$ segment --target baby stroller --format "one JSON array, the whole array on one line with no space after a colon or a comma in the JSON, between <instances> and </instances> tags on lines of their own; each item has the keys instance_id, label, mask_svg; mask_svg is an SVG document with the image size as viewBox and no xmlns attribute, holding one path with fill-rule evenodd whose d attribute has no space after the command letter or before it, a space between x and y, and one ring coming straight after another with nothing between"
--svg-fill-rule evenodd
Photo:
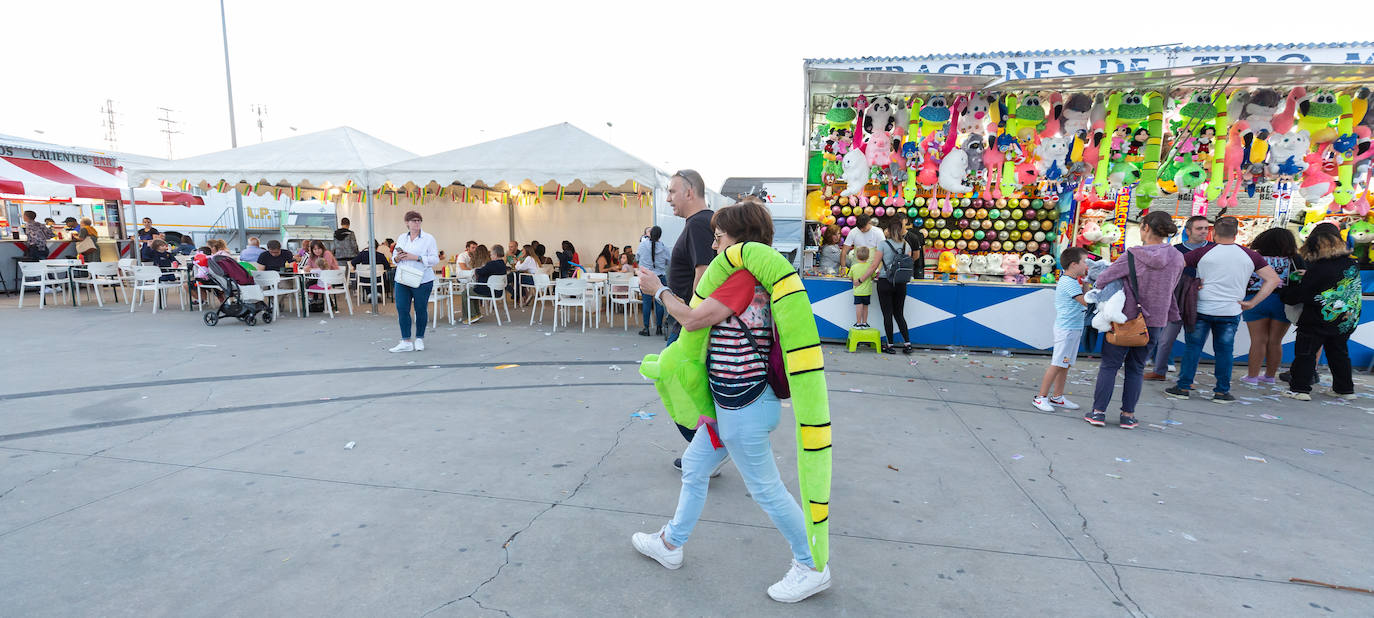
<instances>
[{"instance_id":1,"label":"baby stroller","mask_svg":"<svg viewBox=\"0 0 1374 618\"><path fill-rule=\"evenodd\" d=\"M260 288L254 284L254 280L238 262L227 256L211 256L206 265L210 279L222 289L225 295L224 302L215 310L206 311L203 316L204 322L209 326L215 326L221 317L234 317L250 326L257 324L257 312L263 313L261 319L264 324L270 324L274 318L270 306L265 302Z\"/></svg>"}]
</instances>

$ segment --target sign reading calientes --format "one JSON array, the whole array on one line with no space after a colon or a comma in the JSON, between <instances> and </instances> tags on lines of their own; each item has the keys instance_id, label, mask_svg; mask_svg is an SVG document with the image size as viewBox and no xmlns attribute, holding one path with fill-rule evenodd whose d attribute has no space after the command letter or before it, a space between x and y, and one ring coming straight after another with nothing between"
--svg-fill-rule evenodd
<instances>
[{"instance_id":1,"label":"sign reading calientes","mask_svg":"<svg viewBox=\"0 0 1374 618\"><path fill-rule=\"evenodd\" d=\"M1127 48L1104 50L1076 50L1016 51L961 55L950 54L904 57L874 57L831 59L807 59L808 68L818 68L999 76L1009 80L1018 79L1112 73L1209 64L1245 62L1282 62L1304 64L1374 64L1374 42L1229 46L1186 46Z\"/></svg>"},{"instance_id":2,"label":"sign reading calientes","mask_svg":"<svg viewBox=\"0 0 1374 618\"><path fill-rule=\"evenodd\" d=\"M112 157L105 157L84 153L47 150L0 144L0 156L12 158L37 160L57 162L68 162L103 167L118 167L116 159Z\"/></svg>"}]
</instances>

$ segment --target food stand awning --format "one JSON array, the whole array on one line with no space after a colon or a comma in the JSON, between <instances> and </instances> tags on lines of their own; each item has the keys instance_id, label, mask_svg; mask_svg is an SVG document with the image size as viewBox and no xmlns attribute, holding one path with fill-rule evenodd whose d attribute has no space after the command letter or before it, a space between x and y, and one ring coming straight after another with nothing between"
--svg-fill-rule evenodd
<instances>
[{"instance_id":1,"label":"food stand awning","mask_svg":"<svg viewBox=\"0 0 1374 618\"><path fill-rule=\"evenodd\" d=\"M130 189L123 171L118 168L7 157L0 157L0 194L58 199L83 198L132 202L139 204L179 204L187 206L203 204L203 199L188 193L157 187Z\"/></svg>"},{"instance_id":2,"label":"food stand awning","mask_svg":"<svg viewBox=\"0 0 1374 618\"><path fill-rule=\"evenodd\" d=\"M1168 91L1179 89L1241 88L1262 87L1270 88L1315 87L1338 88L1368 85L1369 71L1367 65L1276 63L1227 63L1116 73L1021 79L997 82L992 89L1008 91L1051 91L1068 92L1126 90L1145 90Z\"/></svg>"}]
</instances>

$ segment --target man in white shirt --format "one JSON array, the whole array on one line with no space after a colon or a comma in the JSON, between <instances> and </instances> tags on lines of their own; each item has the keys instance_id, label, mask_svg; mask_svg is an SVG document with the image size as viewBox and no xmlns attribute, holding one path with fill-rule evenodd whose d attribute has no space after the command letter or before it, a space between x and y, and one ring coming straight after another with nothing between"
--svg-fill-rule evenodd
<instances>
[{"instance_id":1,"label":"man in white shirt","mask_svg":"<svg viewBox=\"0 0 1374 618\"><path fill-rule=\"evenodd\" d=\"M1212 335L1216 382L1212 399L1218 403L1234 402L1236 398L1229 393L1233 362L1234 337L1243 312L1262 302L1280 283L1278 275L1262 256L1248 248L1235 244L1239 223L1235 217L1223 217L1216 222L1213 229L1213 244L1188 252L1185 256L1185 265L1196 269L1198 278L1203 282L1197 300L1197 321L1194 329L1186 334L1186 347L1177 385L1165 390L1167 396L1187 400L1195 376L1203 345L1209 333ZM1245 300L1247 286L1252 274L1257 274L1262 281L1262 286L1252 299Z\"/></svg>"},{"instance_id":2,"label":"man in white shirt","mask_svg":"<svg viewBox=\"0 0 1374 618\"><path fill-rule=\"evenodd\" d=\"M470 240L465 243L464 251L458 255L457 260L458 268L462 270L476 270L471 262L473 249L477 246L476 241Z\"/></svg>"},{"instance_id":3,"label":"man in white shirt","mask_svg":"<svg viewBox=\"0 0 1374 618\"><path fill-rule=\"evenodd\" d=\"M843 242L841 260L841 265L848 265L847 258L850 251L857 247L877 248L884 240L883 233L873 225L871 216L859 215L856 220L857 226L851 229Z\"/></svg>"}]
</instances>

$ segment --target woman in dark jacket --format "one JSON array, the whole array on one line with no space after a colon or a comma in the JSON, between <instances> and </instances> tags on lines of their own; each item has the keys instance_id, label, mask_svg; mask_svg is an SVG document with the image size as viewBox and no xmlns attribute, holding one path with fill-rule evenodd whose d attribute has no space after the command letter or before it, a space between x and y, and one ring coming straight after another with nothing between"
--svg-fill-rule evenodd
<instances>
[{"instance_id":1,"label":"woman in dark jacket","mask_svg":"<svg viewBox=\"0 0 1374 618\"><path fill-rule=\"evenodd\" d=\"M1303 401L1311 400L1310 390L1314 382L1318 354L1324 349L1332 376L1331 396L1343 399L1355 399L1351 365L1347 347L1349 338L1359 323L1361 310L1361 281L1358 264L1349 252L1335 227L1323 224L1316 227L1308 237L1299 253L1306 263L1306 270L1297 272L1300 279L1278 290L1281 300L1286 304L1303 306L1298 319L1290 385L1284 396Z\"/></svg>"},{"instance_id":2,"label":"woman in dark jacket","mask_svg":"<svg viewBox=\"0 0 1374 618\"><path fill-rule=\"evenodd\" d=\"M504 260L505 250L502 245L497 244L492 247L490 253L484 246L480 245L474 250L474 265L485 259L485 264L474 271L473 280L476 284L471 287L471 293L480 296L491 296L491 290L485 283L489 277L508 274L507 267ZM473 305L467 323L471 323L481 317L480 305ZM465 312L469 309L468 292L464 291L462 300Z\"/></svg>"},{"instance_id":3,"label":"woman in dark jacket","mask_svg":"<svg viewBox=\"0 0 1374 618\"><path fill-rule=\"evenodd\" d=\"M574 275L575 265L581 265L580 259L573 244L569 241L565 240L561 244L562 251L556 253L559 263L559 271L560 277L571 277Z\"/></svg>"}]
</instances>

